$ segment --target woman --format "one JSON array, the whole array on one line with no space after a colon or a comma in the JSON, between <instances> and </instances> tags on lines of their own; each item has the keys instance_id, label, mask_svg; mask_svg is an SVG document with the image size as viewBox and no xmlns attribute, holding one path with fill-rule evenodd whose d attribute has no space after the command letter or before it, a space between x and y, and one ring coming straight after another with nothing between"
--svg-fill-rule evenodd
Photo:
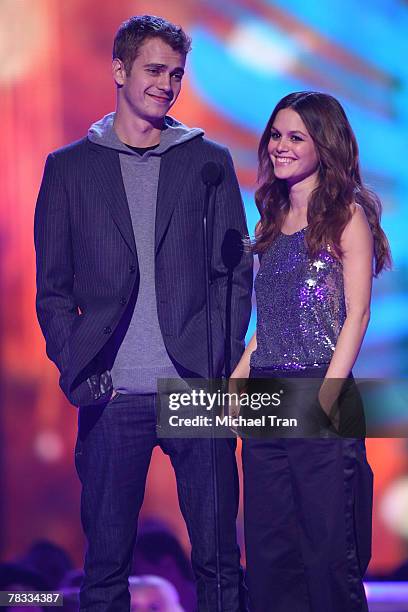
<instances>
[{"instance_id":1,"label":"woman","mask_svg":"<svg viewBox=\"0 0 408 612\"><path fill-rule=\"evenodd\" d=\"M366 459L358 396L350 384L351 371L359 352L369 319L372 277L390 264L389 245L379 223L381 207L378 198L363 185L360 174L356 139L341 105L331 96L313 91L289 94L278 103L267 124L259 145L259 188L255 195L260 214L254 248L261 258L260 268L255 284L258 314L257 328L232 376L252 379L274 377L320 380L315 405L301 385L296 401L304 397L306 418L302 426L307 435L321 434L324 439L248 437L243 440L244 497L248 581L251 612L346 612L367 610L362 578L370 557L371 534L372 473Z\"/></svg>"}]
</instances>

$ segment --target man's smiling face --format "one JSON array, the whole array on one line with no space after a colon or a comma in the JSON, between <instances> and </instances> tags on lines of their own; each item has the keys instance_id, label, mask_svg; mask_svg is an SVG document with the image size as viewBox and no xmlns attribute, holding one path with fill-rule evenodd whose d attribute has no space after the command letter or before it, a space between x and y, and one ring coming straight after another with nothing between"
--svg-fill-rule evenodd
<instances>
[{"instance_id":1,"label":"man's smiling face","mask_svg":"<svg viewBox=\"0 0 408 612\"><path fill-rule=\"evenodd\" d=\"M140 48L137 56L134 61L129 75L126 74L123 64L118 60L114 60L113 69L115 81L121 89L120 93L123 103L134 117L145 120L154 124L162 120L176 100L180 92L186 58L184 54L174 50L158 36L146 40Z\"/></svg>"}]
</instances>

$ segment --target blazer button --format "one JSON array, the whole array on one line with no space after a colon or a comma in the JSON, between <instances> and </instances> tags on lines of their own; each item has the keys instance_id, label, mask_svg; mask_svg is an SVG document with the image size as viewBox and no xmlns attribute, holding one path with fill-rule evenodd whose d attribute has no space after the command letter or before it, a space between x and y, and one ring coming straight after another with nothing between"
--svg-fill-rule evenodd
<instances>
[{"instance_id":1,"label":"blazer button","mask_svg":"<svg viewBox=\"0 0 408 612\"><path fill-rule=\"evenodd\" d=\"M127 302L127 298L123 296L120 299L120 303L121 305L125 305Z\"/></svg>"},{"instance_id":2,"label":"blazer button","mask_svg":"<svg viewBox=\"0 0 408 612\"><path fill-rule=\"evenodd\" d=\"M134 273L136 270L136 266L133 264L129 264L129 269L130 273Z\"/></svg>"},{"instance_id":3,"label":"blazer button","mask_svg":"<svg viewBox=\"0 0 408 612\"><path fill-rule=\"evenodd\" d=\"M104 328L103 333L106 334L110 334L112 331L111 327L108 326Z\"/></svg>"}]
</instances>

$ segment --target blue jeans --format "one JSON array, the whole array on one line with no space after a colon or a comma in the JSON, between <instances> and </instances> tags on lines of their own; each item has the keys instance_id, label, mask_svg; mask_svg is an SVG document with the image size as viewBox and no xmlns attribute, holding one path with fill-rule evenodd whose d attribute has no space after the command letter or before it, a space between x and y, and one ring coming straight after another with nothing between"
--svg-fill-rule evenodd
<instances>
[{"instance_id":1,"label":"blue jeans","mask_svg":"<svg viewBox=\"0 0 408 612\"><path fill-rule=\"evenodd\" d=\"M156 433L155 395L119 395L104 406L84 406L80 408L78 437L75 452L76 468L82 484L81 511L82 524L88 543L84 566L85 576L80 595L80 611L123 612L130 609L128 585L139 512L143 501L147 473L153 449L158 444L169 457L176 474L179 502L192 544L192 564L197 584L198 608L199 612L214 612L216 608L216 565L213 490L209 439L158 439ZM220 554L222 581L223 612L236 612L247 608L239 601L243 591L239 550L236 538L236 518L238 509L239 487L235 456L235 439L216 440L219 487Z\"/></svg>"}]
</instances>

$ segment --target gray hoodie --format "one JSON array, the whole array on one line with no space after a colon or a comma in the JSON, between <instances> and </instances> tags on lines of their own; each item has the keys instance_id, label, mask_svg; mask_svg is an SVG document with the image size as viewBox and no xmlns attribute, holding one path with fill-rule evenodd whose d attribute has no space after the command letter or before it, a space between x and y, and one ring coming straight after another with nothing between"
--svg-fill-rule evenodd
<instances>
[{"instance_id":1,"label":"gray hoodie","mask_svg":"<svg viewBox=\"0 0 408 612\"><path fill-rule=\"evenodd\" d=\"M157 392L157 378L178 378L178 374L166 350L158 321L155 284L155 222L157 194L161 155L171 148L203 134L203 130L196 128L189 128L170 117L165 117L165 127L161 134L160 143L156 148L148 150L141 155L130 149L120 141L113 127L115 113L110 113L90 127L87 137L94 143L119 151L119 155L123 180L131 217L137 251L140 276L140 282L136 305L126 334L120 346L111 372L114 390L126 394L130 393L139 394Z\"/></svg>"}]
</instances>

